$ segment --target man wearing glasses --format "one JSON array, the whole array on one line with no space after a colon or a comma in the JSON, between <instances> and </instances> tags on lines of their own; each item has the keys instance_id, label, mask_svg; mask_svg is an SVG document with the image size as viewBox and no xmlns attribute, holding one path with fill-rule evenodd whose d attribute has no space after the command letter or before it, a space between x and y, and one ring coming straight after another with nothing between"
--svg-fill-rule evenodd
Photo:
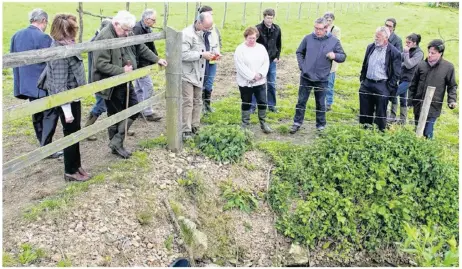
<instances>
[{"instance_id":1,"label":"man wearing glasses","mask_svg":"<svg viewBox=\"0 0 462 269\"><path fill-rule=\"evenodd\" d=\"M395 32L396 24L397 24L395 19L393 18L388 18L385 22L385 26L387 27L390 32L390 36L388 40L388 44L389 43L392 45L401 53L403 52L403 47L402 40ZM396 122L396 118L398 109L398 98L393 95L397 94L392 92L389 101L390 99L391 105L391 109L387 115L387 119L389 123L393 123Z\"/></svg>"},{"instance_id":2,"label":"man wearing glasses","mask_svg":"<svg viewBox=\"0 0 462 269\"><path fill-rule=\"evenodd\" d=\"M152 32L151 29L155 24L157 15L155 10L151 9L146 9L142 14L141 20L136 23L133 29L134 35L142 35L147 34ZM135 90L137 97L139 103L151 97L153 93L153 82L149 74L136 80L135 81ZM159 121L162 117L155 113L154 113L152 105L144 109L142 112L141 112L148 121ZM154 54L158 55L155 45L153 41L149 42L144 43ZM151 64L149 61L142 59L138 59L138 68L149 66Z\"/></svg>"},{"instance_id":3,"label":"man wearing glasses","mask_svg":"<svg viewBox=\"0 0 462 269\"><path fill-rule=\"evenodd\" d=\"M296 133L300 128L304 120L306 105L311 91L313 90L315 95L316 109L316 127L318 131L325 130L326 122L325 116L326 110L325 98L328 87L328 79L333 61L340 63L345 62L346 56L340 42L334 35L327 35L328 25L325 18L318 18L314 23L314 32L305 36L296 52L299 70L301 71L298 98L294 119L294 123L290 130L291 135Z\"/></svg>"},{"instance_id":4,"label":"man wearing glasses","mask_svg":"<svg viewBox=\"0 0 462 269\"><path fill-rule=\"evenodd\" d=\"M93 52L92 81L93 82L119 75L137 69L137 57L152 64L157 63L165 67L168 63L163 59L161 59L155 54L144 44L136 46L129 46L121 48L105 50L98 50ZM126 11L119 11L112 20L111 24L101 30L100 34L96 37L95 41L129 36L136 22L135 16ZM114 154L118 155L123 158L129 158L132 154L124 148L123 144L125 137L125 125L129 129L133 122L138 116L138 112L125 120L108 127L109 140L110 140L109 146ZM126 101L127 95L127 85L126 83L98 92L105 101L107 109L107 115L111 116L123 110L127 107ZM135 106L138 102L132 83L128 82L129 91L128 102L128 107Z\"/></svg>"}]
</instances>

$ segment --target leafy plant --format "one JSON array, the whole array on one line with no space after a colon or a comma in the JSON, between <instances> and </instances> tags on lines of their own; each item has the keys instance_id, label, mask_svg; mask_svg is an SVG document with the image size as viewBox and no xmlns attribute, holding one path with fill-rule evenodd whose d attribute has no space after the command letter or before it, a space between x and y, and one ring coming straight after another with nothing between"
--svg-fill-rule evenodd
<instances>
[{"instance_id":1,"label":"leafy plant","mask_svg":"<svg viewBox=\"0 0 462 269\"><path fill-rule=\"evenodd\" d=\"M41 249L35 249L29 244L25 244L21 245L21 252L18 256L18 259L21 264L24 265L30 264L41 258L45 257L45 252Z\"/></svg>"},{"instance_id":2,"label":"leafy plant","mask_svg":"<svg viewBox=\"0 0 462 269\"><path fill-rule=\"evenodd\" d=\"M152 222L153 216L153 215L150 211L146 210L137 213L137 218L138 222L142 225L146 225Z\"/></svg>"},{"instance_id":3,"label":"leafy plant","mask_svg":"<svg viewBox=\"0 0 462 269\"><path fill-rule=\"evenodd\" d=\"M2 255L2 266L5 267L11 267L17 265L17 262L13 255L10 254L6 252L3 252Z\"/></svg>"},{"instance_id":4,"label":"leafy plant","mask_svg":"<svg viewBox=\"0 0 462 269\"><path fill-rule=\"evenodd\" d=\"M162 134L162 135L152 139L146 139L139 142L139 146L143 149L147 149L159 147L163 148L167 146L167 137Z\"/></svg>"},{"instance_id":5,"label":"leafy plant","mask_svg":"<svg viewBox=\"0 0 462 269\"><path fill-rule=\"evenodd\" d=\"M56 266L59 267L72 267L72 263L71 260L70 260L66 258L67 259L61 260L59 261Z\"/></svg>"},{"instance_id":6,"label":"leafy plant","mask_svg":"<svg viewBox=\"0 0 462 269\"><path fill-rule=\"evenodd\" d=\"M425 225L418 229L405 222L404 226L407 236L406 240L402 243L398 244L402 252L412 254L418 267L458 267L459 263L458 244L454 237L448 240L444 239L444 235L440 233L440 229L436 226L429 224L430 225Z\"/></svg>"},{"instance_id":7,"label":"leafy plant","mask_svg":"<svg viewBox=\"0 0 462 269\"><path fill-rule=\"evenodd\" d=\"M458 166L446 158L438 141L431 141L417 138L413 132L402 129L383 133L372 130L365 130L356 126L331 127L310 146L297 146L287 143L269 142L260 144L259 147L270 154L275 164L269 194L269 202L278 215L277 228L280 232L296 241L314 247L328 241L334 241L336 248L346 255L352 248L374 250L404 240L406 234L400 223L406 221L415 226L432 221L440 226L443 234L457 237L458 229Z\"/></svg>"},{"instance_id":8,"label":"leafy plant","mask_svg":"<svg viewBox=\"0 0 462 269\"><path fill-rule=\"evenodd\" d=\"M173 235L169 235L167 239L164 241L164 245L166 249L170 251L171 249L172 251L174 237Z\"/></svg>"},{"instance_id":9,"label":"leafy plant","mask_svg":"<svg viewBox=\"0 0 462 269\"><path fill-rule=\"evenodd\" d=\"M178 179L178 184L183 187L185 188L185 189L191 197L195 199L204 192L204 186L203 181L199 173L192 171L194 170L190 170L186 172L186 176L187 177Z\"/></svg>"},{"instance_id":10,"label":"leafy plant","mask_svg":"<svg viewBox=\"0 0 462 269\"><path fill-rule=\"evenodd\" d=\"M230 162L236 162L241 158L245 151L249 149L251 145L251 134L248 130L243 130L238 126L235 125L231 126L221 122L220 123L207 126L201 129L198 135L195 136L195 142L197 147L207 156L219 162L229 161Z\"/></svg>"},{"instance_id":11,"label":"leafy plant","mask_svg":"<svg viewBox=\"0 0 462 269\"><path fill-rule=\"evenodd\" d=\"M221 183L220 188L222 192L222 196L226 201L226 202L223 208L225 210L236 208L248 213L259 207L258 206L258 201L252 193L234 185L231 181L228 181Z\"/></svg>"}]
</instances>

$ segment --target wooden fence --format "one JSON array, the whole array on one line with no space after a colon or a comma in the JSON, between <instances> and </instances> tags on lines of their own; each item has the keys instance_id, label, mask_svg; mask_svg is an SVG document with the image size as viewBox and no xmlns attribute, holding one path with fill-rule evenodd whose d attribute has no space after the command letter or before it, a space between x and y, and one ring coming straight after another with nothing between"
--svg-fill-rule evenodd
<instances>
[{"instance_id":1,"label":"wooden fence","mask_svg":"<svg viewBox=\"0 0 462 269\"><path fill-rule=\"evenodd\" d=\"M161 39L166 39L166 59L169 64L166 68L166 91L156 95L136 105L100 121L77 132L25 154L3 164L3 174L5 175L24 168L45 158L55 152L61 150L113 125L141 111L146 107L165 98L166 99L168 148L173 151L178 151L182 149L181 125L181 52L182 34L167 26L162 32L123 38L81 43L74 45L8 54L3 56L3 68L10 68L64 58L77 55L84 52L106 49L114 49ZM71 90L6 109L3 114L3 121L6 122L25 117L72 101L95 93L108 88L125 83L150 74L157 64L79 87Z\"/></svg>"}]
</instances>

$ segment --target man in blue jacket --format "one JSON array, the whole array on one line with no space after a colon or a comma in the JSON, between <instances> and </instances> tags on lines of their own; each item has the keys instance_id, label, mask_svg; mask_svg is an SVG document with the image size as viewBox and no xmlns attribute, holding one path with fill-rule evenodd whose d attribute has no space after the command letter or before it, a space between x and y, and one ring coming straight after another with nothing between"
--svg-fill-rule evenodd
<instances>
[{"instance_id":1,"label":"man in blue jacket","mask_svg":"<svg viewBox=\"0 0 462 269\"><path fill-rule=\"evenodd\" d=\"M398 86L398 82L400 78L401 68L401 54L396 47L389 43L390 32L387 27L381 26L376 29L375 42L371 44L367 47L362 67L360 78L361 85L359 91L360 110L359 123L372 125L373 122L378 125L379 130L384 131L386 127L387 117L387 107L389 96L395 96Z\"/></svg>"},{"instance_id":2,"label":"man in blue jacket","mask_svg":"<svg viewBox=\"0 0 462 269\"><path fill-rule=\"evenodd\" d=\"M291 135L295 133L300 129L304 119L306 106L311 90L314 90L316 106L316 127L318 131L324 130L326 125L325 115L326 111L325 99L328 86L328 78L332 65L333 61L340 63L345 62L346 56L340 42L334 35L327 35L328 25L325 18L318 18L314 24L314 32L305 36L296 52L299 70L301 70L299 91L298 96L298 101L294 118L294 123L290 130Z\"/></svg>"},{"instance_id":3,"label":"man in blue jacket","mask_svg":"<svg viewBox=\"0 0 462 269\"><path fill-rule=\"evenodd\" d=\"M50 36L44 33L47 27L48 21L48 16L46 12L41 9L34 9L29 15L30 26L15 33L11 40L10 52L13 53L46 48L50 47L52 40ZM48 96L47 91L37 88L37 83L40 76L46 65L46 62L22 66L13 68L14 84L14 96L17 98L31 101ZM32 121L36 136L41 146L47 145L52 142L52 137L54 134L56 125L52 122L57 121L58 117L54 108L32 115ZM49 157L53 158L57 158L62 155L62 151L58 151Z\"/></svg>"}]
</instances>

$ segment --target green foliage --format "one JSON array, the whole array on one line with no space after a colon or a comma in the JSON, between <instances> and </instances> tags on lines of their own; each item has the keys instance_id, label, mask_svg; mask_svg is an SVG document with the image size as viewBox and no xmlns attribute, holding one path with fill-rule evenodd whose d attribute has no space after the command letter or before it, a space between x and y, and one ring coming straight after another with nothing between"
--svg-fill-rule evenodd
<instances>
[{"instance_id":1,"label":"green foliage","mask_svg":"<svg viewBox=\"0 0 462 269\"><path fill-rule=\"evenodd\" d=\"M416 138L413 132L405 130L391 131L384 133L353 127L342 126L326 129L326 133L311 145L306 147L296 147L286 143L268 142L258 146L271 155L276 165L269 193L269 200L272 207L278 214L277 229L294 240L315 247L318 242L333 239L337 248L350 249L354 246L360 249L374 249L387 246L404 238L405 232L401 225L404 220L414 225L432 221L440 226L443 233L450 236L458 234L458 165L443 159L441 147L438 142Z\"/></svg>"},{"instance_id":2,"label":"green foliage","mask_svg":"<svg viewBox=\"0 0 462 269\"><path fill-rule=\"evenodd\" d=\"M38 249L33 248L31 245L26 243L26 244L21 245L21 251L18 257L19 262L23 265L26 265L31 264L40 259L45 257L45 253L42 249L38 248Z\"/></svg>"},{"instance_id":3,"label":"green foliage","mask_svg":"<svg viewBox=\"0 0 462 269\"><path fill-rule=\"evenodd\" d=\"M259 207L258 206L258 201L256 197L249 191L243 189L235 185L230 181L225 181L220 184L220 188L222 192L222 197L227 201L223 208L225 210L229 210L235 208L237 208L243 211L248 213Z\"/></svg>"},{"instance_id":4,"label":"green foliage","mask_svg":"<svg viewBox=\"0 0 462 269\"><path fill-rule=\"evenodd\" d=\"M187 177L178 179L178 184L183 187L190 196L194 199L198 198L198 196L202 195L204 192L204 184L202 178L199 173L192 170L188 170L186 174L186 176Z\"/></svg>"},{"instance_id":5,"label":"green foliage","mask_svg":"<svg viewBox=\"0 0 462 269\"><path fill-rule=\"evenodd\" d=\"M403 252L411 254L415 259L417 266L422 267L458 267L459 263L458 244L454 237L448 240L445 237L445 236L438 227L430 224L422 226L419 230L405 222L404 227L407 237L403 244L398 244Z\"/></svg>"},{"instance_id":6,"label":"green foliage","mask_svg":"<svg viewBox=\"0 0 462 269\"><path fill-rule=\"evenodd\" d=\"M149 149L158 147L165 148L167 145L167 140L166 136L162 135L152 139L146 139L139 142L139 146L143 149Z\"/></svg>"},{"instance_id":7,"label":"green foliage","mask_svg":"<svg viewBox=\"0 0 462 269\"><path fill-rule=\"evenodd\" d=\"M171 235L169 235L167 239L164 241L164 245L166 249L170 251L171 249L172 251L174 237L171 233Z\"/></svg>"},{"instance_id":8,"label":"green foliage","mask_svg":"<svg viewBox=\"0 0 462 269\"><path fill-rule=\"evenodd\" d=\"M71 260L66 258L67 259L61 260L59 261L56 266L59 267L72 267L72 263Z\"/></svg>"},{"instance_id":9,"label":"green foliage","mask_svg":"<svg viewBox=\"0 0 462 269\"><path fill-rule=\"evenodd\" d=\"M141 225L146 225L152 222L153 216L152 212L147 210L143 210L145 211L138 212L136 216L138 221Z\"/></svg>"},{"instance_id":10,"label":"green foliage","mask_svg":"<svg viewBox=\"0 0 462 269\"><path fill-rule=\"evenodd\" d=\"M198 135L195 136L195 142L197 146L206 156L219 162L229 161L230 162L237 162L241 158L245 151L251 147L251 133L246 130L242 130L239 126L233 125L226 125L226 123L220 122L222 123L206 126L200 130Z\"/></svg>"},{"instance_id":11,"label":"green foliage","mask_svg":"<svg viewBox=\"0 0 462 269\"><path fill-rule=\"evenodd\" d=\"M8 253L3 251L2 256L2 266L5 267L9 267L16 266L18 262L14 257L14 256Z\"/></svg>"}]
</instances>

